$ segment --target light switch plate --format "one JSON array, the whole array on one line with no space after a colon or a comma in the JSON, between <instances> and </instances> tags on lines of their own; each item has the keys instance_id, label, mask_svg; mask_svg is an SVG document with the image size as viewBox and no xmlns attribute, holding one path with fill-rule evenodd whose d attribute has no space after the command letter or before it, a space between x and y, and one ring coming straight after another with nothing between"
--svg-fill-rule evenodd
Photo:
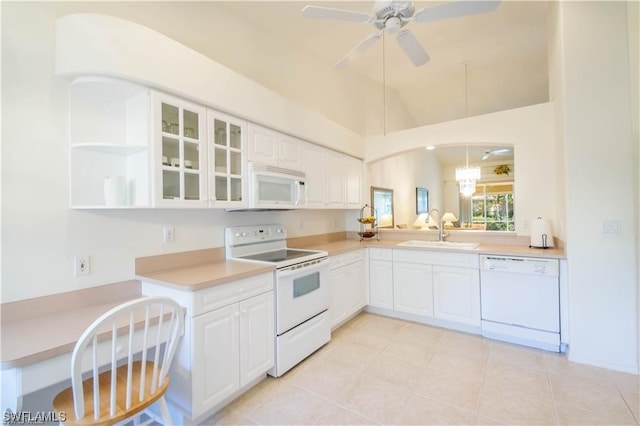
<instances>
[{"instance_id":1,"label":"light switch plate","mask_svg":"<svg viewBox=\"0 0 640 426\"><path fill-rule=\"evenodd\" d=\"M617 233L621 232L621 221L619 220L604 220L602 223L602 232L605 233Z\"/></svg>"}]
</instances>

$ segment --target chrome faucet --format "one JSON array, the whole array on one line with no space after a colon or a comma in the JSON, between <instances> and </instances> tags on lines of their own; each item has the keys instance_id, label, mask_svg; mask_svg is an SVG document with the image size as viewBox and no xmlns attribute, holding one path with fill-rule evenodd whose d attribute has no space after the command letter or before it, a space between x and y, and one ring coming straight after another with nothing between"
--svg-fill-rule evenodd
<instances>
[{"instance_id":1,"label":"chrome faucet","mask_svg":"<svg viewBox=\"0 0 640 426\"><path fill-rule=\"evenodd\" d=\"M434 211L438 213L439 221L439 225L438 229L439 233L438 238L439 241L445 241L445 239L448 235L444 230L443 222L442 217L442 213L436 208L434 208L429 211L428 216L432 218L432 214ZM427 218L428 222L429 218Z\"/></svg>"}]
</instances>

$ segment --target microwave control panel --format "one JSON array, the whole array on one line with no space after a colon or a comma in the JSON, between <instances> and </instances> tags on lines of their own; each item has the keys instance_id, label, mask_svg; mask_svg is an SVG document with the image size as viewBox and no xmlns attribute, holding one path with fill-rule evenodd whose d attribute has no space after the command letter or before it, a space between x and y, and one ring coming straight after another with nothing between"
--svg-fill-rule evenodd
<instances>
[{"instance_id":1,"label":"microwave control panel","mask_svg":"<svg viewBox=\"0 0 640 426\"><path fill-rule=\"evenodd\" d=\"M225 228L225 240L227 246L235 246L265 242L286 240L286 231L282 225L255 225L251 226L229 227Z\"/></svg>"}]
</instances>

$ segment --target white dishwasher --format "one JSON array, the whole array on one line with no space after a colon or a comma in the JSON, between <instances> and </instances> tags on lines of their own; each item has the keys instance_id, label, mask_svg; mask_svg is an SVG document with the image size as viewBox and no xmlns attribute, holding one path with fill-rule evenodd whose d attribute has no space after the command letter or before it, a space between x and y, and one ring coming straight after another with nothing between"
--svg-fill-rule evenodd
<instances>
[{"instance_id":1,"label":"white dishwasher","mask_svg":"<svg viewBox=\"0 0 640 426\"><path fill-rule=\"evenodd\" d=\"M481 319L483 336L551 351L560 352L560 306L559 283L559 263L557 259L488 255L480 255L481 273Z\"/></svg>"}]
</instances>

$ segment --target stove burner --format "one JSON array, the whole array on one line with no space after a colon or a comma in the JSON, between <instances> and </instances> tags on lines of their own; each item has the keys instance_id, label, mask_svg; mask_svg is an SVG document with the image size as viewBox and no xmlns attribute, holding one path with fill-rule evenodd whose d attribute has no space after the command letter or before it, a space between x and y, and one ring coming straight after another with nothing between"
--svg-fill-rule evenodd
<instances>
[{"instance_id":1,"label":"stove burner","mask_svg":"<svg viewBox=\"0 0 640 426\"><path fill-rule=\"evenodd\" d=\"M308 251L293 250L289 249L285 249L283 250L278 250L267 252L260 253L252 255L244 256L243 255L242 259L262 261L273 262L279 262L313 254Z\"/></svg>"}]
</instances>

